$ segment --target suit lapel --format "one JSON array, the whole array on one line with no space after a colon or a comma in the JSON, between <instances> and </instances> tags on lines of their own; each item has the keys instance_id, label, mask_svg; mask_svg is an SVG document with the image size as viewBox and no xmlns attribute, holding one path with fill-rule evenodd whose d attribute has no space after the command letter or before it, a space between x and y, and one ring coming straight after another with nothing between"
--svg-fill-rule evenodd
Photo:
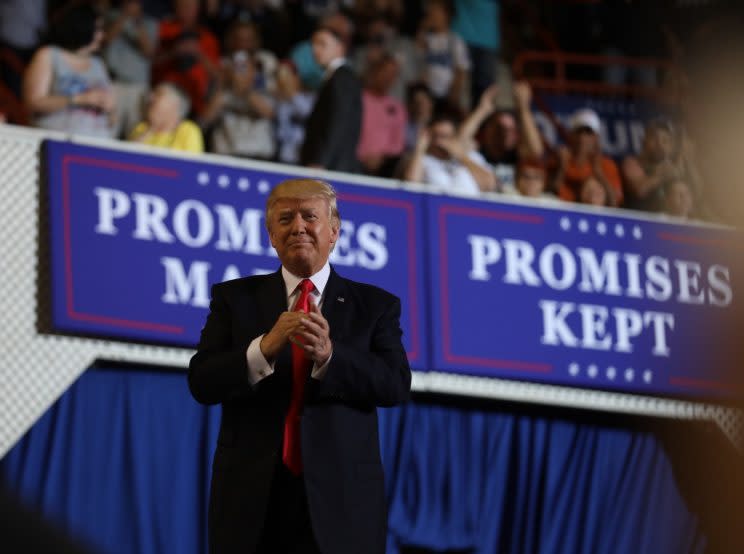
<instances>
[{"instance_id":1,"label":"suit lapel","mask_svg":"<svg viewBox=\"0 0 744 554\"><path fill-rule=\"evenodd\" d=\"M331 333L331 338L337 336L340 330L343 329L344 321L350 307L346 305L351 301L346 294L346 282L332 268L324 293L323 305L321 311L323 315L328 322Z\"/></svg>"},{"instance_id":2,"label":"suit lapel","mask_svg":"<svg viewBox=\"0 0 744 554\"><path fill-rule=\"evenodd\" d=\"M261 286L257 288L255 301L257 306L260 317L262 329L267 332L271 329L283 311L287 311L286 288L280 269L278 271L270 275L268 279ZM275 363L277 368L291 366L291 350L289 346L282 349Z\"/></svg>"},{"instance_id":3,"label":"suit lapel","mask_svg":"<svg viewBox=\"0 0 744 554\"><path fill-rule=\"evenodd\" d=\"M287 310L286 299L286 288L281 274L281 270L270 275L261 286L257 288L255 299L263 326L268 331L272 327L281 313Z\"/></svg>"}]
</instances>

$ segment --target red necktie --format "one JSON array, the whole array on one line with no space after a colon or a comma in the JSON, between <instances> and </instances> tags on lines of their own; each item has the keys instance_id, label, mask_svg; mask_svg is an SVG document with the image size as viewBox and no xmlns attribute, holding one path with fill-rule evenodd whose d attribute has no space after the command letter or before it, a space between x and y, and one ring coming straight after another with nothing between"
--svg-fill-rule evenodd
<instances>
[{"instance_id":1,"label":"red necktie","mask_svg":"<svg viewBox=\"0 0 744 554\"><path fill-rule=\"evenodd\" d=\"M283 450L283 462L293 474L298 475L302 472L301 443L300 430L300 417L304 400L304 388L308 372L312 364L311 360L307 358L302 348L293 342L291 346L292 354L292 385L290 405L285 420ZM304 279L299 283L300 294L293 310L308 313L310 309L310 293L315 287L309 279ZM297 340L301 342L301 338L297 336Z\"/></svg>"}]
</instances>

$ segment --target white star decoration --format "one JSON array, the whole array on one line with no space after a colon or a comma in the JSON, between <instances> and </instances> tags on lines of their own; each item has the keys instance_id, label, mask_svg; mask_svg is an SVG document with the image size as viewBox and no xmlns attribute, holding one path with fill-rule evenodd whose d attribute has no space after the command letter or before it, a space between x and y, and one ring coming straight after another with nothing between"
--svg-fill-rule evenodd
<instances>
[{"instance_id":1,"label":"white star decoration","mask_svg":"<svg viewBox=\"0 0 744 554\"><path fill-rule=\"evenodd\" d=\"M584 233L596 232L597 235L604 236L609 233L613 233L616 237L621 238L626 236L639 240L643 237L643 230L639 225L635 225L631 228L630 224L616 223L609 224L602 220L592 223L588 220L583 218L578 220L576 226L579 232ZM560 229L567 232L571 230L572 226L572 220L567 216L562 216L559 220L559 225Z\"/></svg>"},{"instance_id":2,"label":"white star decoration","mask_svg":"<svg viewBox=\"0 0 744 554\"><path fill-rule=\"evenodd\" d=\"M615 381L619 373L617 369L613 366L609 366L605 369L601 370L599 365L592 363L586 366L586 375L592 379L602 378L602 372L607 381ZM636 377L642 378L643 382L647 384L651 384L653 377L653 371L647 368L641 373L636 374L636 370L628 366L621 374L622 378L627 382L633 382ZM581 367L579 363L575 362L571 362L568 366L568 372L570 376L575 378L581 376Z\"/></svg>"}]
</instances>

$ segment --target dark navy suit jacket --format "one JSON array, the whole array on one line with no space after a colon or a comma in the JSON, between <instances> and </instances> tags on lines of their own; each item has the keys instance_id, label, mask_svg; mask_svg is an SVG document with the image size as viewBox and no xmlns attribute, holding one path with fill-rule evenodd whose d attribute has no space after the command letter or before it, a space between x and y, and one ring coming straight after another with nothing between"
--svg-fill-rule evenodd
<instances>
[{"instance_id":1,"label":"dark navy suit jacket","mask_svg":"<svg viewBox=\"0 0 744 554\"><path fill-rule=\"evenodd\" d=\"M379 449L377 406L391 406L405 401L409 396L411 373L401 339L399 298L381 289L342 278L332 269L324 294L322 313L329 323L334 352L323 380L308 377L305 406L301 422L303 473L315 539L324 554L381 554L385 551L386 515L383 475ZM287 309L285 285L280 271L269 275L246 277L213 286L210 310L197 351L191 360L188 377L191 393L201 404L222 404L222 420L213 466L209 513L211 553L253 552L259 539L270 492L273 473L281 459L283 427L291 390L291 350L288 345L276 360L274 373L251 387L248 378L246 350L252 339L269 331L281 313Z\"/></svg>"},{"instance_id":2,"label":"dark navy suit jacket","mask_svg":"<svg viewBox=\"0 0 744 554\"><path fill-rule=\"evenodd\" d=\"M328 170L358 172L361 168L356 152L361 132L362 110L362 90L361 85L353 70L347 65L342 65L325 81L319 92L312 112L305 125L305 139L300 152L300 164L305 165L319 165Z\"/></svg>"}]
</instances>

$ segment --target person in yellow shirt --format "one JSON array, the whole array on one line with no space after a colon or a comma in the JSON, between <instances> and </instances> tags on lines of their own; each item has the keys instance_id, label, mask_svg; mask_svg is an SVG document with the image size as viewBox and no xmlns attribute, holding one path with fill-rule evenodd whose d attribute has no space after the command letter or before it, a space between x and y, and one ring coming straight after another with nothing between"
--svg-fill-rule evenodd
<instances>
[{"instance_id":1,"label":"person in yellow shirt","mask_svg":"<svg viewBox=\"0 0 744 554\"><path fill-rule=\"evenodd\" d=\"M204 142L200 128L186 117L190 109L190 103L187 95L176 85L165 82L158 85L151 93L147 106L145 120L141 122L135 127L130 136L130 141L171 149L200 153L204 151Z\"/></svg>"}]
</instances>

